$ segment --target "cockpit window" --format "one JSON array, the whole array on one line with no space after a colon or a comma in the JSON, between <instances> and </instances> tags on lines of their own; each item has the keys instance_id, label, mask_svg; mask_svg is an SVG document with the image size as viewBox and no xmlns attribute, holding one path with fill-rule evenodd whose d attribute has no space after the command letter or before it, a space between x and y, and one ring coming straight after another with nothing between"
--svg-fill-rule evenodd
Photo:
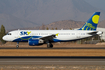
<instances>
[{"instance_id":1,"label":"cockpit window","mask_svg":"<svg viewBox=\"0 0 105 70\"><path fill-rule=\"evenodd\" d=\"M11 35L11 33L6 34L9 35Z\"/></svg>"}]
</instances>

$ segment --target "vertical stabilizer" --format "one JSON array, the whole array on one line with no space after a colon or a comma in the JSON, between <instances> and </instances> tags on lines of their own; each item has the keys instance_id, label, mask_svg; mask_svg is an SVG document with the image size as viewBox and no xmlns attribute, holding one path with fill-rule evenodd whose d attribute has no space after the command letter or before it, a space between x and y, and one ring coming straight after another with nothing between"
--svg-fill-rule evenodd
<instances>
[{"instance_id":1,"label":"vertical stabilizer","mask_svg":"<svg viewBox=\"0 0 105 70\"><path fill-rule=\"evenodd\" d=\"M97 29L98 21L99 23L100 12L95 12L91 17L79 30L96 30Z\"/></svg>"}]
</instances>

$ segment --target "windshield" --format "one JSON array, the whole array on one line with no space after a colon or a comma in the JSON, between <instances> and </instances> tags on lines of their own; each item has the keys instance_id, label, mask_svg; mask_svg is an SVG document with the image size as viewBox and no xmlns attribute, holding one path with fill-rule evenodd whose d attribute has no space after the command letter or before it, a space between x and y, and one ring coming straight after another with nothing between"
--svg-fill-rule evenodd
<instances>
[{"instance_id":1,"label":"windshield","mask_svg":"<svg viewBox=\"0 0 105 70\"><path fill-rule=\"evenodd\" d=\"M11 35L11 33L7 33L7 35Z\"/></svg>"}]
</instances>

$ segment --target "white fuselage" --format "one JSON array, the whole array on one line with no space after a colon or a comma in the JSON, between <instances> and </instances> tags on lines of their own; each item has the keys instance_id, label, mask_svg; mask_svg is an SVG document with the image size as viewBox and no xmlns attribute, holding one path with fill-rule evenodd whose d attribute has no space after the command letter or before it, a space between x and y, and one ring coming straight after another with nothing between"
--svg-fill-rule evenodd
<instances>
[{"instance_id":1,"label":"white fuselage","mask_svg":"<svg viewBox=\"0 0 105 70\"><path fill-rule=\"evenodd\" d=\"M90 33L95 32L97 31L93 31L79 30L16 30L14 31L9 32L9 34L8 34L3 37L3 40L7 41L22 42L27 42L30 38L34 38L38 39L42 37L46 37L54 34L57 34L55 38L52 40L55 42L69 41L76 40L88 37L93 36L87 33ZM98 33L96 34L100 34L103 32L97 32Z\"/></svg>"}]
</instances>

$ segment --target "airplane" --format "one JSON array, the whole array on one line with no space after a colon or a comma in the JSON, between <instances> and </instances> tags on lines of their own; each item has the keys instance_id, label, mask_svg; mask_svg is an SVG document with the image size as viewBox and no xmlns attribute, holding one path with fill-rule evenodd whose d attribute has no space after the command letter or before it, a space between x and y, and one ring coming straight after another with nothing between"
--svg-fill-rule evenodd
<instances>
[{"instance_id":1,"label":"airplane","mask_svg":"<svg viewBox=\"0 0 105 70\"><path fill-rule=\"evenodd\" d=\"M99 20L100 14L100 12L95 12L85 24L80 28L76 30L16 30L8 32L7 35L6 34L3 38L3 40L8 41L17 42L17 43L16 47L19 48L19 42L29 42L27 43L31 46L35 46L40 45L47 44L47 48L53 48L53 44L51 43L58 42L65 42L79 40L89 37L91 37L96 35L100 35L104 32L98 31L96 31Z\"/></svg>"}]
</instances>

